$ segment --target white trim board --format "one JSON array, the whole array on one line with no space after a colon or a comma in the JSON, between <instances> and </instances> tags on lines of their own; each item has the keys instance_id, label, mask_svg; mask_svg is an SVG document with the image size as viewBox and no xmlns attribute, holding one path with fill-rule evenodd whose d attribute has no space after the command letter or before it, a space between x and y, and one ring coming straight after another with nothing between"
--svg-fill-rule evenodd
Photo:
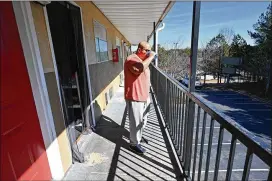
<instances>
[{"instance_id":1,"label":"white trim board","mask_svg":"<svg viewBox=\"0 0 272 181\"><path fill-rule=\"evenodd\" d=\"M94 112L94 108L92 103L93 101L92 93L92 89L90 77L90 73L88 63L88 58L86 50L86 44L84 28L83 23L82 9L77 4L76 7L77 5L80 9L81 21L82 28L83 42L85 58L85 61L87 76L89 90L90 102L90 106L88 106L91 111L93 123L94 128L96 126L96 122Z\"/></svg>"},{"instance_id":2,"label":"white trim board","mask_svg":"<svg viewBox=\"0 0 272 181\"><path fill-rule=\"evenodd\" d=\"M51 172L53 179L60 180L64 175L63 168L60 155L59 147L56 135L55 127L49 101L48 93L43 70L39 48L38 42L35 29L34 24L30 2L12 2L19 33L21 41L25 59L30 80L32 91L37 112L44 142Z\"/></svg>"}]
</instances>

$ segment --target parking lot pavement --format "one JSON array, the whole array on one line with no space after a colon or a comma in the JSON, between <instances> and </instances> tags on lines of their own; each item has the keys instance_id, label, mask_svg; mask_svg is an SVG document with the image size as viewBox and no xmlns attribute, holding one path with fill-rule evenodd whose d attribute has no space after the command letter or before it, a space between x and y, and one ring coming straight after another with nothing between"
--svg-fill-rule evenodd
<instances>
[{"instance_id":1,"label":"parking lot pavement","mask_svg":"<svg viewBox=\"0 0 272 181\"><path fill-rule=\"evenodd\" d=\"M199 91L200 95L211 103L214 107L233 119L242 126L253 133L260 138L265 142L271 145L272 131L272 105L267 104L259 101L248 96L240 94L236 92L230 91Z\"/></svg>"},{"instance_id":2,"label":"parking lot pavement","mask_svg":"<svg viewBox=\"0 0 272 181\"><path fill-rule=\"evenodd\" d=\"M232 91L199 91L198 93L204 98L212 104L212 106L221 111L247 129L256 135L269 145L270 150L271 148L271 132L272 127L271 122L271 105L260 102L249 97ZM206 125L203 126L203 111L200 115L200 127L198 137L196 157L197 163L199 163L201 142L202 125L205 129L205 136L203 148L203 159L201 171L201 180L204 180L204 174L206 166L207 153L211 118L207 116ZM240 141L237 140L231 180L241 180L242 177L247 149ZM225 180L232 136L226 129L223 136L222 149L218 176L218 180ZM250 171L249 180L266 180L269 172L269 167L260 159L254 154ZM213 179L216 155L217 151L220 124L215 121L212 142L209 170L209 180ZM193 142L195 145L195 138L196 126L194 132ZM199 164L195 164L198 172ZM194 156L194 148L192 153ZM194 174L197 176L197 172Z\"/></svg>"}]
</instances>

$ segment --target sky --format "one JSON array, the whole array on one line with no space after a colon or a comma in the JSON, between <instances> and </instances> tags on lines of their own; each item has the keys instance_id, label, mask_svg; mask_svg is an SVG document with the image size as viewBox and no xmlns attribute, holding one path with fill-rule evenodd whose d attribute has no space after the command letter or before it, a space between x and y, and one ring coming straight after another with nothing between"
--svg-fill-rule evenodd
<instances>
[{"instance_id":1,"label":"sky","mask_svg":"<svg viewBox=\"0 0 272 181\"><path fill-rule=\"evenodd\" d=\"M199 32L199 46L200 48L206 44L210 40L219 33L220 29L224 28L228 28L233 30L235 34L239 33L247 42L247 43L253 45L255 41L251 39L246 30L253 30L253 26L257 21L260 15L265 12L270 2L266 1L253 2L203 2L202 0L201 5L200 29ZM173 48L175 42L179 42L178 47L190 47L192 22L192 14L193 2L176 2L165 18L163 22L165 23L165 28L159 32L158 42L166 48Z\"/></svg>"}]
</instances>

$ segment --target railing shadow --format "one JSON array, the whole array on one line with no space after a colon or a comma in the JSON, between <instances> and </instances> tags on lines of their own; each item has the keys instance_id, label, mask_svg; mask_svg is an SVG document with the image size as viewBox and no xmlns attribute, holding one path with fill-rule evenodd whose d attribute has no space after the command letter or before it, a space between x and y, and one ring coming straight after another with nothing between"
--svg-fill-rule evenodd
<instances>
[{"instance_id":1,"label":"railing shadow","mask_svg":"<svg viewBox=\"0 0 272 181\"><path fill-rule=\"evenodd\" d=\"M96 132L99 135L116 144L115 147L110 167L107 179L109 181L117 179L120 180L127 180L131 179L138 180L158 180L156 179L165 180L182 180L183 176L178 166L177 161L173 155L173 151L168 140L165 132L160 121L157 122L153 119L157 119L155 115L156 113L153 108L152 116L152 120L148 121L148 124L154 122L158 123L157 125L161 130L161 134L160 134L156 128L156 134L160 135L163 139L153 141L152 137L148 137L148 133L152 133L152 126L149 127L145 133L146 136L150 141L149 145L143 146L149 151L144 155L140 156L132 152L129 148L128 139L129 141L129 130L125 128L126 122L129 126L127 113L127 109L125 108L123 115L122 121L120 125L115 122L110 118L103 115L97 125ZM164 145L165 142L165 147L161 147L160 145ZM156 143L163 142L158 145ZM163 153L161 149L165 150Z\"/></svg>"}]
</instances>

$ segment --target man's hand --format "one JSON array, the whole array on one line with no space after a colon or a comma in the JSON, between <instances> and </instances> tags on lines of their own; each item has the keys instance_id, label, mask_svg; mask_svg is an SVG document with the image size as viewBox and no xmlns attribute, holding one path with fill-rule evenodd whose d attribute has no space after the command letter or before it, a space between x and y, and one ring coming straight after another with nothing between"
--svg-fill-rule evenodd
<instances>
[{"instance_id":1,"label":"man's hand","mask_svg":"<svg viewBox=\"0 0 272 181\"><path fill-rule=\"evenodd\" d=\"M148 58L147 58L142 62L144 69L144 70L148 68L149 65L155 57L156 53L152 51L151 51Z\"/></svg>"},{"instance_id":2,"label":"man's hand","mask_svg":"<svg viewBox=\"0 0 272 181\"><path fill-rule=\"evenodd\" d=\"M138 75L145 71L145 69L147 69L149 65L152 61L156 55L156 53L152 51L151 51L148 58L147 58L142 62L138 62L136 63L131 66L129 66L129 69L133 74Z\"/></svg>"},{"instance_id":3,"label":"man's hand","mask_svg":"<svg viewBox=\"0 0 272 181\"><path fill-rule=\"evenodd\" d=\"M156 54L154 51L150 51L148 59L149 57L150 59L150 56L153 60L154 58ZM152 58L152 57L153 57L153 58Z\"/></svg>"}]
</instances>

